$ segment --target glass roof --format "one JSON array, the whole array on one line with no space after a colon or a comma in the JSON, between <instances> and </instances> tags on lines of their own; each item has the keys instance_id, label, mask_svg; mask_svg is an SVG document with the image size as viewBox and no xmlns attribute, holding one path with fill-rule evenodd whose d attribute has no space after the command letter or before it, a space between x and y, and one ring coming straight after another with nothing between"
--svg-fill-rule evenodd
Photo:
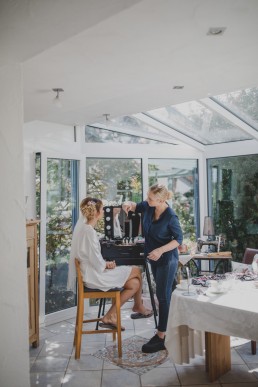
<instances>
[{"instance_id":1,"label":"glass roof","mask_svg":"<svg viewBox=\"0 0 258 387\"><path fill-rule=\"evenodd\" d=\"M224 107L232 112L237 116L247 123L256 130L258 131L258 88L250 88L233 92L227 94L219 95L213 98L213 100L220 103Z\"/></svg>"},{"instance_id":2,"label":"glass roof","mask_svg":"<svg viewBox=\"0 0 258 387\"><path fill-rule=\"evenodd\" d=\"M138 114L125 116L109 119L104 123L95 123L86 127L85 134L85 140L88 142L103 142L114 141L130 143L169 143L175 145L180 141L189 138L196 143L207 145L239 141L255 139L258 140L258 88L254 87L211 97L205 100L192 101L160 108ZM181 136L179 141L178 133ZM248 124L248 130L245 128Z\"/></svg>"},{"instance_id":3,"label":"glass roof","mask_svg":"<svg viewBox=\"0 0 258 387\"><path fill-rule=\"evenodd\" d=\"M196 100L189 102L177 105L161 108L148 112L149 116L169 126L183 134L205 145L250 139L251 137L244 133L240 128L235 126L222 116L208 108Z\"/></svg>"}]
</instances>

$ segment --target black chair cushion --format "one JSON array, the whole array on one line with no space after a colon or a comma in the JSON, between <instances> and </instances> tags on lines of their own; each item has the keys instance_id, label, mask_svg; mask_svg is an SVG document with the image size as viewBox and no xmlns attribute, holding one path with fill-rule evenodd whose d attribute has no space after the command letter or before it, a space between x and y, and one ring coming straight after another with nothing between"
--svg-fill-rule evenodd
<instances>
[{"instance_id":1,"label":"black chair cushion","mask_svg":"<svg viewBox=\"0 0 258 387\"><path fill-rule=\"evenodd\" d=\"M112 288L106 291L101 290L99 289L95 289L89 288L84 285L84 292L101 292L106 293L114 291L120 291L120 292L124 290L124 288Z\"/></svg>"}]
</instances>

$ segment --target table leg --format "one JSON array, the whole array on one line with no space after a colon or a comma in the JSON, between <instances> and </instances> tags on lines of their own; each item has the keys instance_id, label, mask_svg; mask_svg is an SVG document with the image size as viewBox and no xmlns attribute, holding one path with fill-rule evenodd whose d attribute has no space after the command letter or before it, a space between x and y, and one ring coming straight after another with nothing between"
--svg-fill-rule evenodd
<instances>
[{"instance_id":1,"label":"table leg","mask_svg":"<svg viewBox=\"0 0 258 387\"><path fill-rule=\"evenodd\" d=\"M151 285L151 281L149 269L148 264L149 263L145 262L145 270L148 284L150 296L152 306L154 314L155 327L157 328L158 327L157 320L157 315L158 315L155 302L153 290Z\"/></svg>"},{"instance_id":2,"label":"table leg","mask_svg":"<svg viewBox=\"0 0 258 387\"><path fill-rule=\"evenodd\" d=\"M210 383L216 380L231 369L231 360L230 341L230 337L214 333L209 332L205 332L205 349L206 347L205 355L206 371L208 371Z\"/></svg>"},{"instance_id":3,"label":"table leg","mask_svg":"<svg viewBox=\"0 0 258 387\"><path fill-rule=\"evenodd\" d=\"M229 260L227 259L223 259L219 260L215 267L214 272L214 274L217 274L217 270L220 264L223 263L223 273L225 273L229 271Z\"/></svg>"}]
</instances>

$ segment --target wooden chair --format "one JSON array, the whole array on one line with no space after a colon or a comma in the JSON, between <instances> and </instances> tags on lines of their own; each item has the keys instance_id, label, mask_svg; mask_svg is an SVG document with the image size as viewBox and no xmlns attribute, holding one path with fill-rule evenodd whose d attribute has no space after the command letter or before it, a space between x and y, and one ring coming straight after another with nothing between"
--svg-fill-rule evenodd
<instances>
[{"instance_id":1,"label":"wooden chair","mask_svg":"<svg viewBox=\"0 0 258 387\"><path fill-rule=\"evenodd\" d=\"M258 254L258 249L248 248L246 248L245 251L243 259L243 263L246 264L252 264L254 256L257 254ZM257 354L256 353L256 341L251 341L251 350L253 355Z\"/></svg>"},{"instance_id":2,"label":"wooden chair","mask_svg":"<svg viewBox=\"0 0 258 387\"><path fill-rule=\"evenodd\" d=\"M76 270L77 274L78 288L78 294L77 311L75 331L74 341L75 351L75 359L80 359L81 345L82 338L82 334L90 334L113 333L113 340L115 340L117 333L118 352L118 356L122 357L121 327L121 317L120 308L121 304L120 299L120 293L122 289L115 288L108 291L104 291L97 289L89 289L84 286L82 277L80 269L80 263L78 259L75 259ZM92 299L98 298L103 299L110 298L112 299L112 303L116 302L117 324L117 329L99 329L87 330L83 330L83 324L100 321L101 318L90 319L84 320L84 299Z\"/></svg>"}]
</instances>

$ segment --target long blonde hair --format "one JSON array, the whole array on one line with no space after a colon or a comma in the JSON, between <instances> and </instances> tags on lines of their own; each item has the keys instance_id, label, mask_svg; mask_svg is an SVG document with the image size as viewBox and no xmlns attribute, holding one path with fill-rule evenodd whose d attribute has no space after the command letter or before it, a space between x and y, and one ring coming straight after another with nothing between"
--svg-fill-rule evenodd
<instances>
[{"instance_id":1,"label":"long blonde hair","mask_svg":"<svg viewBox=\"0 0 258 387\"><path fill-rule=\"evenodd\" d=\"M81 203L80 204L80 209L83 216L89 221L90 221L95 218L95 216L99 213L101 208L103 205L102 201L99 199L88 197L84 199L83 199Z\"/></svg>"},{"instance_id":2,"label":"long blonde hair","mask_svg":"<svg viewBox=\"0 0 258 387\"><path fill-rule=\"evenodd\" d=\"M169 191L165 185L161 184L155 184L150 187L149 188L149 192L150 192L155 195L158 199L165 201L170 199L174 196L173 195L172 191Z\"/></svg>"}]
</instances>

